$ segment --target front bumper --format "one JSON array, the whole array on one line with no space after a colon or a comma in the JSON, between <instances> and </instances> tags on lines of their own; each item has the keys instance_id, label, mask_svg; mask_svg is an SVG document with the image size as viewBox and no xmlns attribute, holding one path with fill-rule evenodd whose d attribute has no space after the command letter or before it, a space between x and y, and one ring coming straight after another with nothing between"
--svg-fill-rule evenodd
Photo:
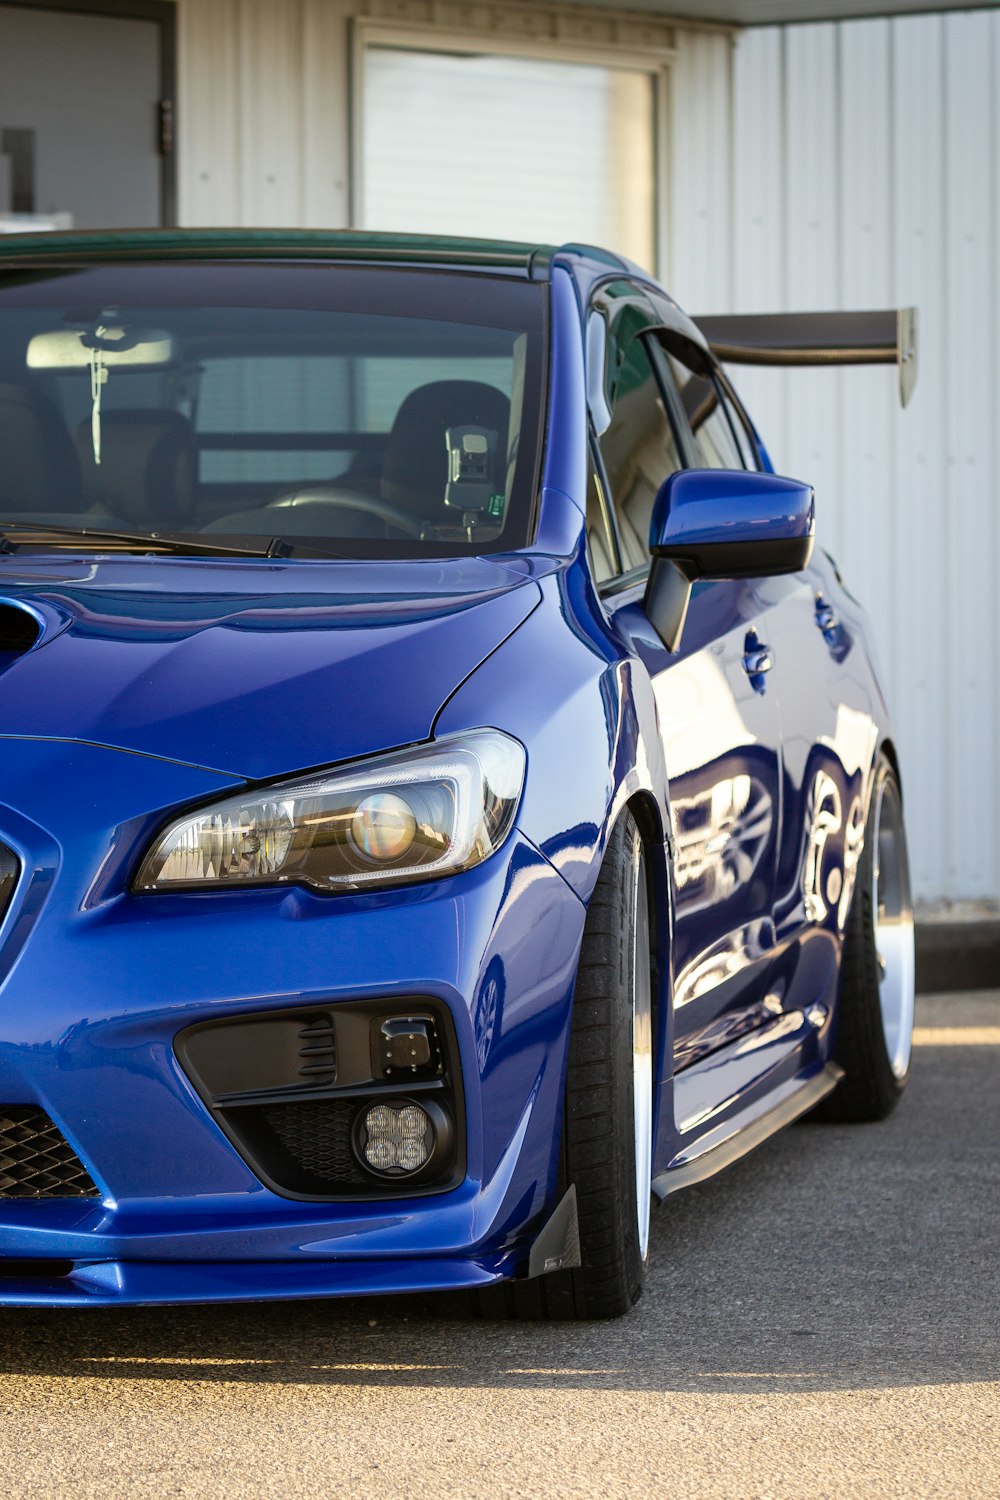
<instances>
[{"instance_id":1,"label":"front bumper","mask_svg":"<svg viewBox=\"0 0 1000 1500\"><path fill-rule=\"evenodd\" d=\"M0 930L0 1104L38 1106L52 1117L99 1187L98 1199L0 1199L0 1303L172 1301L327 1295L481 1285L521 1270L554 1193L568 1017L585 912L578 898L538 851L516 831L493 859L457 878L380 894L324 897L296 888L151 897L132 896L127 878L154 827L170 807L232 785L219 774L92 746L0 739L0 836L19 852L25 874ZM431 996L451 1014L464 1089L466 1164L464 1180L447 1192L419 1197L333 1203L293 1201L263 1186L214 1122L176 1060L173 1038L191 1023L294 1006ZM28 1262L62 1262L59 1275L21 1274Z\"/></svg>"}]
</instances>

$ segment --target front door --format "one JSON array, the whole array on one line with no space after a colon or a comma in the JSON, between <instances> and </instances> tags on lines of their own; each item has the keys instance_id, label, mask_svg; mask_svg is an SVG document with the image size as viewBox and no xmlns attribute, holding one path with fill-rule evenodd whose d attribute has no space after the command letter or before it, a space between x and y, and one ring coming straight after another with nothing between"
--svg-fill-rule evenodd
<instances>
[{"instance_id":1,"label":"front door","mask_svg":"<svg viewBox=\"0 0 1000 1500\"><path fill-rule=\"evenodd\" d=\"M680 1070L768 1018L765 983L774 948L773 896L780 807L780 754L777 703L770 682L765 617L751 582L704 582L695 587L679 652L668 653L641 607L649 564L648 538L653 499L665 477L686 463L739 468L741 456L723 447L724 432L700 433L684 413L679 379L641 326L638 302L615 307L608 292L604 299L610 326L624 331L610 341L609 367L615 371L610 424L599 439L600 467L615 521L622 573L603 588L605 606L648 669L655 694L669 783L674 843L675 922L673 939L675 1067Z\"/></svg>"},{"instance_id":2,"label":"front door","mask_svg":"<svg viewBox=\"0 0 1000 1500\"><path fill-rule=\"evenodd\" d=\"M667 653L642 610L642 589L618 602L616 616L651 675L668 774L674 845L675 922L673 938L675 1069L681 1069L769 1019L765 983L774 948L773 894L780 805L777 701L766 671L757 671L768 651L763 617L750 583L715 582L696 585L678 653Z\"/></svg>"}]
</instances>

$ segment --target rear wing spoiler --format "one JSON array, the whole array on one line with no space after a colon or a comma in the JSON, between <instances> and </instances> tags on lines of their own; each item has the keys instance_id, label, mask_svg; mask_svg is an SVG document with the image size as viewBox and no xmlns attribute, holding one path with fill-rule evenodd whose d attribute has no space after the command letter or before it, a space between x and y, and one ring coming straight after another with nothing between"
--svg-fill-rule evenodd
<instances>
[{"instance_id":1,"label":"rear wing spoiler","mask_svg":"<svg viewBox=\"0 0 1000 1500\"><path fill-rule=\"evenodd\" d=\"M898 368L900 403L907 406L917 379L917 308L911 307L881 311L753 314L695 317L697 324L720 362L764 366L821 366L875 364L895 364Z\"/></svg>"}]
</instances>

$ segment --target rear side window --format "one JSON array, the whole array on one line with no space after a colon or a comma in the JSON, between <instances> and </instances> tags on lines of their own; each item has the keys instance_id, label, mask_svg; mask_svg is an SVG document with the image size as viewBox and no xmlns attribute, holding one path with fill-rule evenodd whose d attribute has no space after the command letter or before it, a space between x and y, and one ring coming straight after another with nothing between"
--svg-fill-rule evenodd
<instances>
[{"instance_id":1,"label":"rear side window","mask_svg":"<svg viewBox=\"0 0 1000 1500\"><path fill-rule=\"evenodd\" d=\"M598 441L617 520L623 568L628 572L649 562L649 535L654 496L668 476L683 465L646 344L641 338L634 338L619 371L612 399L612 421Z\"/></svg>"}]
</instances>

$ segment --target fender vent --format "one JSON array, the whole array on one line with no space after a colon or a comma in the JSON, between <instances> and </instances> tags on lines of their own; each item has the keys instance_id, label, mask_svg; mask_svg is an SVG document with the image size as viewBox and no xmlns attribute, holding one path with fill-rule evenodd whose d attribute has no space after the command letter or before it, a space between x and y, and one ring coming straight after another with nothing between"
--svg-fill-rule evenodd
<instances>
[{"instance_id":1,"label":"fender vent","mask_svg":"<svg viewBox=\"0 0 1000 1500\"><path fill-rule=\"evenodd\" d=\"M37 1107L0 1106L0 1198L57 1198L98 1196L98 1189L83 1165L50 1117Z\"/></svg>"},{"instance_id":2,"label":"fender vent","mask_svg":"<svg viewBox=\"0 0 1000 1500\"><path fill-rule=\"evenodd\" d=\"M15 854L4 844L0 841L0 919L2 919L12 899L20 872L20 863Z\"/></svg>"},{"instance_id":3,"label":"fender vent","mask_svg":"<svg viewBox=\"0 0 1000 1500\"><path fill-rule=\"evenodd\" d=\"M41 626L34 616L27 610L11 602L0 601L0 666L5 666L30 650L36 643L41 633Z\"/></svg>"}]
</instances>

